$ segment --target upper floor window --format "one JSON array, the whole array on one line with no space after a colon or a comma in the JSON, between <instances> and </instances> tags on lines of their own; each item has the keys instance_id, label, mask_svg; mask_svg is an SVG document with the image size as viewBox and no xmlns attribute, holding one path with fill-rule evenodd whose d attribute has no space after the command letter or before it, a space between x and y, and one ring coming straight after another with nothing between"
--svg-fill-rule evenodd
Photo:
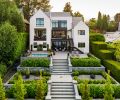
<instances>
[{"instance_id":1,"label":"upper floor window","mask_svg":"<svg viewBox=\"0 0 120 100\"><path fill-rule=\"evenodd\" d=\"M36 18L36 26L41 27L45 26L44 25L44 18Z\"/></svg>"},{"instance_id":2,"label":"upper floor window","mask_svg":"<svg viewBox=\"0 0 120 100\"><path fill-rule=\"evenodd\" d=\"M85 47L85 43L79 42L78 45L79 48L84 48Z\"/></svg>"},{"instance_id":3,"label":"upper floor window","mask_svg":"<svg viewBox=\"0 0 120 100\"><path fill-rule=\"evenodd\" d=\"M78 30L78 35L85 35L85 30Z\"/></svg>"},{"instance_id":4,"label":"upper floor window","mask_svg":"<svg viewBox=\"0 0 120 100\"><path fill-rule=\"evenodd\" d=\"M52 27L55 28L67 28L67 20L53 20L52 23Z\"/></svg>"}]
</instances>

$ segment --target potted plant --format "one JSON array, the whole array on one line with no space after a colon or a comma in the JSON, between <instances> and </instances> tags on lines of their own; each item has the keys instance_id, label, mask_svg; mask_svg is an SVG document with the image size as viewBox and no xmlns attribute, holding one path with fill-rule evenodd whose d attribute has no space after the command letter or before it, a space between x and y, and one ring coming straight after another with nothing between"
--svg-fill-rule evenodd
<instances>
[{"instance_id":1,"label":"potted plant","mask_svg":"<svg viewBox=\"0 0 120 100\"><path fill-rule=\"evenodd\" d=\"M95 79L95 75L93 74L91 74L90 77L91 79Z\"/></svg>"},{"instance_id":2,"label":"potted plant","mask_svg":"<svg viewBox=\"0 0 120 100\"><path fill-rule=\"evenodd\" d=\"M30 71L28 67L26 70L26 78L27 80L30 76Z\"/></svg>"}]
</instances>

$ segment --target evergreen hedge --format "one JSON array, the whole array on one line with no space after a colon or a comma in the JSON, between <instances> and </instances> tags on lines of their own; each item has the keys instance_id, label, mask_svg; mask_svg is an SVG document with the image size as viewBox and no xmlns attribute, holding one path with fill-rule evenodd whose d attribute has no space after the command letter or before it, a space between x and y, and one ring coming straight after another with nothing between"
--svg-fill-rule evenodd
<instances>
[{"instance_id":1,"label":"evergreen hedge","mask_svg":"<svg viewBox=\"0 0 120 100\"><path fill-rule=\"evenodd\" d=\"M111 73L114 77L116 80L120 82L120 63L116 61L112 60L105 60L104 59L103 64L107 69L111 71Z\"/></svg>"},{"instance_id":2,"label":"evergreen hedge","mask_svg":"<svg viewBox=\"0 0 120 100\"><path fill-rule=\"evenodd\" d=\"M86 58L71 58L71 63L73 67L100 67L101 65L101 61L99 59L91 58L93 57L90 57Z\"/></svg>"},{"instance_id":3,"label":"evergreen hedge","mask_svg":"<svg viewBox=\"0 0 120 100\"><path fill-rule=\"evenodd\" d=\"M50 62L48 58L28 58L30 59L26 59L21 62L21 67L49 67Z\"/></svg>"}]
</instances>

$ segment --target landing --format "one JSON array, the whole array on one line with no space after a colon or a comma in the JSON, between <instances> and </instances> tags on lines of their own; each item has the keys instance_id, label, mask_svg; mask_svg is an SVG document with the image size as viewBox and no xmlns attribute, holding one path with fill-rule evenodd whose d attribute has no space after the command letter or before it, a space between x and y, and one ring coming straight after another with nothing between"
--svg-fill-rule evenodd
<instances>
[{"instance_id":1,"label":"landing","mask_svg":"<svg viewBox=\"0 0 120 100\"><path fill-rule=\"evenodd\" d=\"M67 56L68 52L55 52L55 55L53 55L53 59L67 59Z\"/></svg>"}]
</instances>

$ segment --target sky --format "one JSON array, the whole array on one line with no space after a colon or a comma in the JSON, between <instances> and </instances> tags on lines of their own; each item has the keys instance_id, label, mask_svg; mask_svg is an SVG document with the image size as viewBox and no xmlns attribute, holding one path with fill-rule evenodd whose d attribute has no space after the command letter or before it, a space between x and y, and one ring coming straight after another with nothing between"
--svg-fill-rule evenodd
<instances>
[{"instance_id":1,"label":"sky","mask_svg":"<svg viewBox=\"0 0 120 100\"><path fill-rule=\"evenodd\" d=\"M72 7L73 12L78 11L80 11L81 15L82 13L83 15L85 19L85 20L89 20L91 18L97 18L98 12L100 11L101 13L108 14L110 15L111 19L113 19L115 14L120 12L120 0L50 0L50 4L52 5L52 11L54 12L59 11L59 12L63 11L63 9L65 5L66 2L70 2Z\"/></svg>"}]
</instances>

